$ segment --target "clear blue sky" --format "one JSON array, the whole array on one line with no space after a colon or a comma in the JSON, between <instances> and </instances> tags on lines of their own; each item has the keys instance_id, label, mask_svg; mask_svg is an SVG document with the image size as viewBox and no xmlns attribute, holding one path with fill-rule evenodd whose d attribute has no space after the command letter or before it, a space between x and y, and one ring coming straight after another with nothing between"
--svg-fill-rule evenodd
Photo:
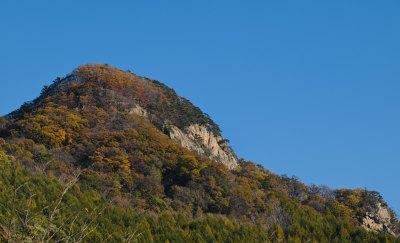
<instances>
[{"instance_id":1,"label":"clear blue sky","mask_svg":"<svg viewBox=\"0 0 400 243\"><path fill-rule=\"evenodd\" d=\"M367 188L381 192L391 206L400 212L399 180L400 160L400 1L319 1L107 1L5 1L0 2L0 55L1 87L0 114L5 114L19 107L23 102L36 98L44 84L49 84L55 77L67 74L79 64L90 63L107 63L166 83L199 106L217 121L239 156L261 163L276 173L295 175L307 183L324 184L334 188Z\"/></svg>"}]
</instances>

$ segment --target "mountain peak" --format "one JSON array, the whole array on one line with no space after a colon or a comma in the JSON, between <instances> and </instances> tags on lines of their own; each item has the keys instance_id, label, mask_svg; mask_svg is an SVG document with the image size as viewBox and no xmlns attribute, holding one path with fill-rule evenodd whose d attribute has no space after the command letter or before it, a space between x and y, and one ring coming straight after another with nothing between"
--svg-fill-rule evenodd
<instances>
[{"instance_id":1,"label":"mountain peak","mask_svg":"<svg viewBox=\"0 0 400 243\"><path fill-rule=\"evenodd\" d=\"M128 71L124 71L116 68L107 64L85 64L77 67L72 73L75 78L77 82L93 82L102 85L108 84L112 88L121 88L128 87L132 85L139 80L144 78L139 77Z\"/></svg>"},{"instance_id":2,"label":"mountain peak","mask_svg":"<svg viewBox=\"0 0 400 243\"><path fill-rule=\"evenodd\" d=\"M151 221L152 232L160 232L159 224L171 223L165 239L171 239L175 242L216 241L206 232L225 232L226 236L218 236L218 239L226 239L235 233L247 240L232 237L231 242L310 242L379 242L385 239L395 243L395 235L400 235L400 224L394 211L388 206L379 193L360 189L342 189L332 190L325 186L307 186L295 177L279 176L252 162L238 159L221 134L218 126L209 116L173 90L160 82L117 69L108 65L95 64L80 66L64 78L57 78L50 86L43 88L41 95L35 100L24 105L6 119L0 118L0 163L3 173L0 177L0 202L8 212L4 213L5 217L0 217L0 242L3 238L10 239L8 231L36 233L28 229L53 229L60 239L71 232L71 228L86 228L85 223L74 226L75 215L79 214L87 218L75 222L94 222L102 228L88 242L100 240L122 242L122 237L109 238L117 228L124 232L139 217L130 210L137 210ZM197 227L208 234L206 238L186 238ZM58 200L55 188L62 188L64 183L70 194L64 198L66 190L62 189ZM96 217L95 210L106 207L105 216ZM168 232L181 232L182 238L172 238ZM49 215L49 209L58 215L54 222ZM21 212L28 212L23 221L19 216ZM211 222L207 229L201 226L204 222ZM212 223L211 218L220 220L218 224ZM137 225L144 226L148 223L140 221Z\"/></svg>"},{"instance_id":3,"label":"mountain peak","mask_svg":"<svg viewBox=\"0 0 400 243\"><path fill-rule=\"evenodd\" d=\"M131 72L121 70L106 64L86 64L78 67L70 74L63 78L58 78L49 86L44 88L40 97L22 107L16 112L12 113L13 117L21 116L49 103L65 106L69 109L83 110L92 107L99 108L109 113L130 114L134 113L144 118L164 133L184 147L222 163L232 169L237 166L237 157L229 146L226 139L222 138L220 128L211 118L188 100L180 96L172 89L158 81L135 75Z\"/></svg>"}]
</instances>

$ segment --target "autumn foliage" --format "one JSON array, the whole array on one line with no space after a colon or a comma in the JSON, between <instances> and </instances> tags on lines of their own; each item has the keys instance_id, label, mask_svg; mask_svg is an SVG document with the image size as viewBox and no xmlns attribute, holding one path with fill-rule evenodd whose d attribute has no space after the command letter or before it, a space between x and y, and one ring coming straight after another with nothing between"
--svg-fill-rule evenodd
<instances>
[{"instance_id":1,"label":"autumn foliage","mask_svg":"<svg viewBox=\"0 0 400 243\"><path fill-rule=\"evenodd\" d=\"M125 72L107 65L83 65L65 78L56 80L42 91L42 95L31 103L27 103L7 118L0 119L0 185L0 240L18 241L25 240L35 241L37 236L44 234L43 227L51 225L53 240L68 239L73 242L83 232L78 229L86 226L92 230L85 237L86 242L169 242L377 242L400 242L389 234L375 234L360 228L360 218L370 206L383 201L377 194L364 190L332 190L323 186L306 186L295 177L279 176L252 162L243 160L235 170L229 170L222 164L182 147L167 136L168 132L163 125L168 122L182 128L192 124L203 124L216 134L220 133L219 127L203 112L160 82L137 76L130 72ZM53 207L64 187L73 178L79 170L79 180L60 201L62 208L52 222L48 220L48 208ZM21 223L12 204L13 200L18 202L18 207L33 213L27 216L36 220ZM129 111L138 104L149 112L147 119ZM392 211L394 232L399 232L398 222ZM30 185L20 190L16 190L19 185Z\"/></svg>"}]
</instances>

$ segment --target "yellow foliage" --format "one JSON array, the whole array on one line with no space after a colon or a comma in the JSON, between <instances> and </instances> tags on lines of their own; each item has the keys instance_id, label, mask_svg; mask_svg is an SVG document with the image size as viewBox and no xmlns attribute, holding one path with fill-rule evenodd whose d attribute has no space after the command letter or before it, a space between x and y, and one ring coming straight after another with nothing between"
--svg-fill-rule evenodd
<instances>
[{"instance_id":1,"label":"yellow foliage","mask_svg":"<svg viewBox=\"0 0 400 243\"><path fill-rule=\"evenodd\" d=\"M66 116L66 125L74 129L80 129L85 122L80 116L73 114L72 115L71 113Z\"/></svg>"},{"instance_id":2,"label":"yellow foliage","mask_svg":"<svg viewBox=\"0 0 400 243\"><path fill-rule=\"evenodd\" d=\"M7 155L5 152L1 151L0 152L0 162L2 166L5 165L9 164L10 163L14 160L14 157Z\"/></svg>"},{"instance_id":3,"label":"yellow foliage","mask_svg":"<svg viewBox=\"0 0 400 243\"><path fill-rule=\"evenodd\" d=\"M129 158L125 151L122 150L118 148L102 147L96 150L94 155L90 157L95 165L98 167L108 169L106 168L111 168L115 170L122 170L128 172L129 172L131 164L129 160Z\"/></svg>"},{"instance_id":4,"label":"yellow foliage","mask_svg":"<svg viewBox=\"0 0 400 243\"><path fill-rule=\"evenodd\" d=\"M46 116L42 115L38 115L25 120L20 121L19 125L21 125L31 138L38 141L43 143L48 146L53 147L60 147L66 138L66 131L57 125L51 120Z\"/></svg>"}]
</instances>

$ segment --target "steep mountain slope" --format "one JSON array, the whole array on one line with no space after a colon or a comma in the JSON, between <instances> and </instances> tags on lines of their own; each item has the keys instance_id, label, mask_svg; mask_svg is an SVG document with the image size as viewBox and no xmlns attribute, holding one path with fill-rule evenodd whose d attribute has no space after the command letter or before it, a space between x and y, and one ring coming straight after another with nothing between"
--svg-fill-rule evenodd
<instances>
[{"instance_id":1,"label":"steep mountain slope","mask_svg":"<svg viewBox=\"0 0 400 243\"><path fill-rule=\"evenodd\" d=\"M44 87L40 96L0 120L0 163L2 167L0 181L0 214L0 239L11 241L108 241L189 242L211 242L215 241L236 242L351 242L400 242L395 236L400 233L400 226L396 216L378 193L365 190L332 190L326 187L306 186L295 178L275 175L261 166L238 158L221 135L220 129L210 117L174 91L159 82L122 71L108 65L83 65L64 78L58 78L49 87Z\"/></svg>"},{"instance_id":2,"label":"steep mountain slope","mask_svg":"<svg viewBox=\"0 0 400 243\"><path fill-rule=\"evenodd\" d=\"M9 115L11 117L17 117L28 110L33 110L41 107L49 102L59 105L65 105L70 109L83 109L93 107L98 107L109 113L135 113L145 118L167 135L179 142L182 146L203 154L232 168L237 167L237 158L228 145L226 140L222 138L218 125L205 113L189 101L179 96L171 89L159 82L134 75L129 72L124 72L107 65L86 65L78 68L70 75L63 79L58 79L50 86L44 88L40 97L31 103L26 105L20 110Z\"/></svg>"}]
</instances>

